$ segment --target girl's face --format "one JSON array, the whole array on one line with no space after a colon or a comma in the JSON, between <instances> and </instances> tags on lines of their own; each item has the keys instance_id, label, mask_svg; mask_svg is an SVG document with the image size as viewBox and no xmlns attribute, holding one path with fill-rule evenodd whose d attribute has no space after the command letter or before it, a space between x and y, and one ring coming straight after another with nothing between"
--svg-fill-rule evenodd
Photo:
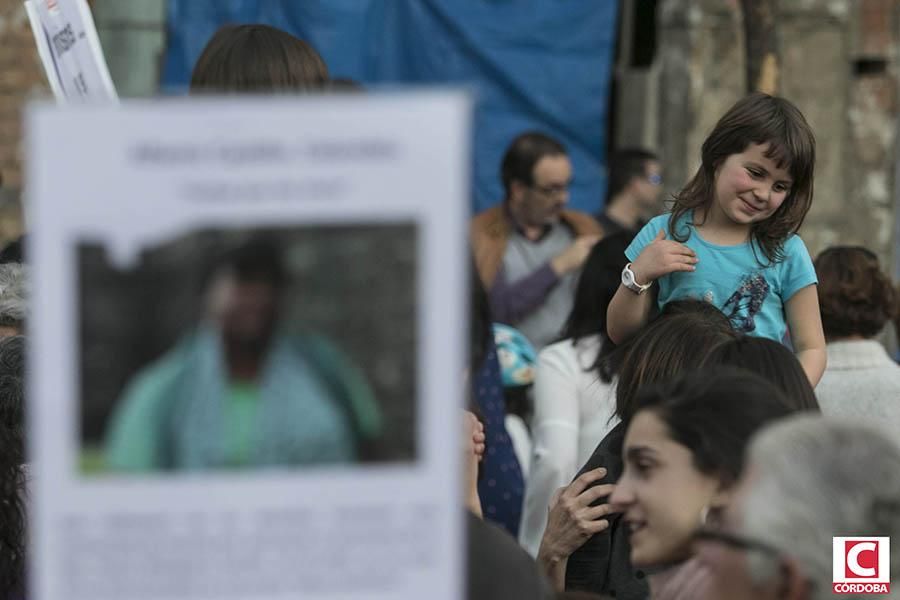
<instances>
[{"instance_id":1,"label":"girl's face","mask_svg":"<svg viewBox=\"0 0 900 600\"><path fill-rule=\"evenodd\" d=\"M773 215L789 195L793 181L787 169L778 168L773 160L765 156L769 144L751 144L742 153L729 155L717 170L715 182L715 196L712 208L713 216L723 216L735 224L746 225L762 221Z\"/></svg>"},{"instance_id":2,"label":"girl's face","mask_svg":"<svg viewBox=\"0 0 900 600\"><path fill-rule=\"evenodd\" d=\"M684 560L690 553L692 534L701 523L704 510L722 505L724 495L718 491L721 487L718 479L701 473L695 468L691 451L686 447L672 440L664 422L651 411L643 410L634 417L626 434L623 450L625 469L610 500L620 511L630 534L632 563L636 566L649 566Z\"/></svg>"}]
</instances>

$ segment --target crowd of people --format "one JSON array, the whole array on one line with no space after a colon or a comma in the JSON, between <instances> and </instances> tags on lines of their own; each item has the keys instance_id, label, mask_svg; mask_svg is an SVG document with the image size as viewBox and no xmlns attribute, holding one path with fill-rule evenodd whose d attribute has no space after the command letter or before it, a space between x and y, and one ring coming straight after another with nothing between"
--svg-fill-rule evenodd
<instances>
[{"instance_id":1,"label":"crowd of people","mask_svg":"<svg viewBox=\"0 0 900 600\"><path fill-rule=\"evenodd\" d=\"M841 536L900 537L900 368L877 339L886 327L900 327L900 295L872 252L862 247L830 247L813 260L798 233L813 200L815 136L800 111L787 100L759 93L744 97L723 115L700 149L701 166L679 193L665 203L662 197L663 158L642 149L626 149L610 157L610 189L603 214L591 215L566 208L573 167L564 146L545 132L524 132L510 142L498 170L505 198L471 220L471 353L466 377L468 408L461 418L465 489L460 491L467 527L466 562L469 598L592 598L641 599L824 598L832 596L832 537ZM22 595L25 552L22 354L28 295L21 254L0 271L0 369L0 436L4 440L0 588ZM326 64L307 43L265 25L228 26L215 34L195 67L191 93L283 93L347 89L330 80ZM119 461L141 469L164 460L166 448L133 447L126 411L111 442ZM889 556L893 584L900 578L900 551ZM183 427L181 445L196 446L191 427Z\"/></svg>"},{"instance_id":2,"label":"crowd of people","mask_svg":"<svg viewBox=\"0 0 900 600\"><path fill-rule=\"evenodd\" d=\"M661 201L661 157L641 149L626 149L610 158L610 188L603 214L589 215L566 208L573 167L562 144L542 132L526 132L511 141L499 169L505 196L499 205L474 217L470 232L473 256L492 319L518 329L530 343L527 351L503 350L500 357L522 372L521 363L533 355L525 441L490 434L480 470L489 474L493 457L511 445L531 448L521 468L525 494L503 513L484 514L516 538L560 597L669 598L822 598L832 595L832 537L896 535L900 532L897 458L900 454L900 368L878 339L887 329L900 328L899 292L872 252L862 247L831 246L813 260L798 232L812 204L816 137L801 112L787 99L756 93L741 99L722 116L701 147L698 172L669 201ZM518 498L519 484L503 489L491 478L490 497ZM522 383L508 394L508 409L522 414ZM473 411L484 407L477 387ZM535 586L527 597L548 597ZM900 554L890 556L894 578Z\"/></svg>"}]
</instances>

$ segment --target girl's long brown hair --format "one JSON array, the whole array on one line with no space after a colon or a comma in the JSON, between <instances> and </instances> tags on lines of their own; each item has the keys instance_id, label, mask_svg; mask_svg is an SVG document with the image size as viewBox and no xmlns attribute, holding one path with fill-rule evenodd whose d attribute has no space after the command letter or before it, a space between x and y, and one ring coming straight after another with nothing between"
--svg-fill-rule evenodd
<instances>
[{"instance_id":1,"label":"girl's long brown hair","mask_svg":"<svg viewBox=\"0 0 900 600\"><path fill-rule=\"evenodd\" d=\"M668 230L672 238L681 242L687 241L691 230L675 226L687 212L697 208L707 210L715 198L715 183L718 170L730 155L743 152L751 144L768 145L765 155L776 163L779 168L787 168L793 180L789 195L775 213L764 221L754 223L751 228L751 239L758 244L769 263L776 263L783 260L783 246L788 237L799 230L812 202L815 159L815 137L809 125L800 111L789 100L760 93L754 93L738 101L718 122L703 144L701 150L701 165L694 176L674 199Z\"/></svg>"}]
</instances>

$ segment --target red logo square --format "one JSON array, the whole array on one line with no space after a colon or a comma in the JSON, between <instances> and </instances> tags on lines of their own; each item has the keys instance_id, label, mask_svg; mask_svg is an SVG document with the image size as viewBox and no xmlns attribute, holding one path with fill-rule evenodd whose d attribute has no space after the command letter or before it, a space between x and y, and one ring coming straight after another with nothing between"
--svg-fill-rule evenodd
<instances>
[{"instance_id":1,"label":"red logo square","mask_svg":"<svg viewBox=\"0 0 900 600\"><path fill-rule=\"evenodd\" d=\"M845 540L844 556L845 560L845 578L850 579L870 579L879 577L879 540Z\"/></svg>"}]
</instances>

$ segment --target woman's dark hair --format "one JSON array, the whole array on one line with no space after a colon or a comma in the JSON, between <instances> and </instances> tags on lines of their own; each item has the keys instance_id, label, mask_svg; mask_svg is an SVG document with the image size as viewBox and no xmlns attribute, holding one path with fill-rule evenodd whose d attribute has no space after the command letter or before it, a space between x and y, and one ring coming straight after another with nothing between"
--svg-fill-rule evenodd
<instances>
[{"instance_id":1,"label":"woman's dark hair","mask_svg":"<svg viewBox=\"0 0 900 600\"><path fill-rule=\"evenodd\" d=\"M3 447L3 453L8 454L19 463L24 463L24 410L23 401L25 340L24 336L10 336L0 338L0 428L9 432L14 443Z\"/></svg>"},{"instance_id":2,"label":"woman's dark hair","mask_svg":"<svg viewBox=\"0 0 900 600\"><path fill-rule=\"evenodd\" d=\"M263 24L227 25L219 29L208 42L195 65L191 79L190 88L192 92L204 92L219 93L227 92L250 93L291 92L319 90L324 89L329 77L327 67L319 54L307 43L282 30Z\"/></svg>"},{"instance_id":3,"label":"woman's dark hair","mask_svg":"<svg viewBox=\"0 0 900 600\"><path fill-rule=\"evenodd\" d=\"M546 156L566 155L566 149L560 142L549 136L539 132L527 132L516 137L505 152L501 165L501 179L504 187L505 197L509 199L512 181L519 181L527 185L533 185L533 171L536 164Z\"/></svg>"},{"instance_id":4,"label":"woman's dark hair","mask_svg":"<svg viewBox=\"0 0 900 600\"><path fill-rule=\"evenodd\" d=\"M694 464L700 472L717 477L725 484L733 484L742 472L745 449L752 435L767 424L797 411L774 384L751 372L731 367L716 367L686 374L668 383L644 388L635 397L635 414L642 411L651 411L665 424L671 439L691 450Z\"/></svg>"},{"instance_id":5,"label":"woman's dark hair","mask_svg":"<svg viewBox=\"0 0 900 600\"><path fill-rule=\"evenodd\" d=\"M721 344L734 339L737 335L726 316L713 305L699 300L679 300L668 303L657 318L648 324L626 343L618 347L609 358L607 369L618 374L616 389L616 413L624 422L634 414L636 395L641 388L648 384L669 380L683 373L700 368L707 356Z\"/></svg>"},{"instance_id":6,"label":"woman's dark hair","mask_svg":"<svg viewBox=\"0 0 900 600\"><path fill-rule=\"evenodd\" d=\"M24 366L25 338L20 335L0 339L0 556L0 590L13 596L24 591L25 581L26 524L26 489L24 423Z\"/></svg>"},{"instance_id":7,"label":"woman's dark hair","mask_svg":"<svg viewBox=\"0 0 900 600\"><path fill-rule=\"evenodd\" d=\"M677 224L688 211L708 208L715 199L715 186L718 170L729 156L744 152L750 144L769 144L765 155L774 161L779 168L787 168L793 180L788 196L773 215L752 225L751 237L758 245L769 263L780 262L783 258L783 246L788 237L799 229L812 203L815 159L815 136L801 112L789 100L760 93L753 93L740 100L720 119L701 147L701 165L694 176L674 199L668 231L673 239L684 243L691 233Z\"/></svg>"},{"instance_id":8,"label":"woman's dark hair","mask_svg":"<svg viewBox=\"0 0 900 600\"><path fill-rule=\"evenodd\" d=\"M786 346L771 339L748 336L741 336L740 338L724 343L713 350L706 359L705 366L724 366L741 367L762 377L780 389L794 411L821 411L809 380L797 358Z\"/></svg>"},{"instance_id":9,"label":"woman's dark hair","mask_svg":"<svg viewBox=\"0 0 900 600\"><path fill-rule=\"evenodd\" d=\"M873 337L879 333L885 325L897 315L898 307L897 292L890 279L881 269L877 256L864 247L839 246L826 249L814 260L818 281L817 289L824 332L827 338L834 339L854 336Z\"/></svg>"},{"instance_id":10,"label":"woman's dark hair","mask_svg":"<svg viewBox=\"0 0 900 600\"><path fill-rule=\"evenodd\" d=\"M615 347L606 332L606 315L608 306L621 282L621 272L627 262L627 258L624 253L634 236L633 232L618 232L604 238L594 245L584 264L575 290L573 307L562 330L561 339L571 339L573 346L584 337L600 334L602 339L599 354L592 369L598 369ZM600 374L602 380L608 383L611 379L611 374L601 369Z\"/></svg>"}]
</instances>

